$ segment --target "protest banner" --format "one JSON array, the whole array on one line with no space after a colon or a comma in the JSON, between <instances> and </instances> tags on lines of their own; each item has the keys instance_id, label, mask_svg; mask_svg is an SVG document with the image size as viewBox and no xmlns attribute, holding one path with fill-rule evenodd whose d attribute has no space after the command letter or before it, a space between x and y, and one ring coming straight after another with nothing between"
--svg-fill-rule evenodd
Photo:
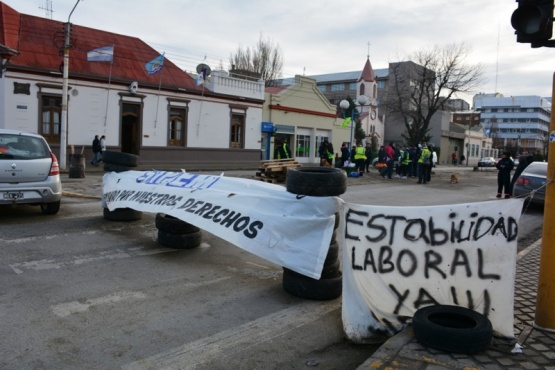
<instances>
[{"instance_id":1,"label":"protest banner","mask_svg":"<svg viewBox=\"0 0 555 370\"><path fill-rule=\"evenodd\" d=\"M343 300L342 311L344 330L350 340L360 343L393 335L406 327L417 309L434 304L456 305L469 308L488 316L496 336L514 338L513 324L514 288L518 226L523 201L519 199L510 200L425 207L392 207L346 204L344 209L342 242L343 250Z\"/></svg>"},{"instance_id":2,"label":"protest banner","mask_svg":"<svg viewBox=\"0 0 555 370\"><path fill-rule=\"evenodd\" d=\"M241 248L278 265L288 268L307 276L318 279L329 247L335 221L335 213L339 212L341 203L338 197L318 197L298 196L288 192L282 186L244 179L219 176L192 174L184 172L150 171L126 171L119 173L105 173L103 180L103 205L111 211L117 208L131 208L142 212L163 213L176 217L211 233Z\"/></svg>"}]
</instances>

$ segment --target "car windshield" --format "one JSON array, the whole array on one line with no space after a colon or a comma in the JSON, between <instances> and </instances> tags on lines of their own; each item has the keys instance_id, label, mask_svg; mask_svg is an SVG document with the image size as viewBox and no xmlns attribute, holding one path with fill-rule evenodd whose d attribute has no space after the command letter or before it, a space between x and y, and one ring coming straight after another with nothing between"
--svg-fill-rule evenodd
<instances>
[{"instance_id":1,"label":"car windshield","mask_svg":"<svg viewBox=\"0 0 555 370\"><path fill-rule=\"evenodd\" d=\"M14 134L0 134L0 160L7 159L12 159L29 160L34 159L47 158L50 156L48 148L45 142L41 138Z\"/></svg>"}]
</instances>

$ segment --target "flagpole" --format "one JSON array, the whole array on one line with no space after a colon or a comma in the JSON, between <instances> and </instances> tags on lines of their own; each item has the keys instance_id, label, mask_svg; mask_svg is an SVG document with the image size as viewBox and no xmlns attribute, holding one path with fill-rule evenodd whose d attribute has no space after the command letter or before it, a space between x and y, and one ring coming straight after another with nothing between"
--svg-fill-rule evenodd
<instances>
[{"instance_id":1,"label":"flagpole","mask_svg":"<svg viewBox=\"0 0 555 370\"><path fill-rule=\"evenodd\" d=\"M109 94L111 86L111 81L113 62L113 55L112 57L110 67L109 77L107 93L106 103L105 116L105 120L104 125L106 128L107 124L107 118L109 102ZM105 129L104 131L105 135L106 133ZM112 49L114 46L115 45L112 45Z\"/></svg>"},{"instance_id":2,"label":"flagpole","mask_svg":"<svg viewBox=\"0 0 555 370\"><path fill-rule=\"evenodd\" d=\"M157 100L156 113L154 125L154 128L158 127L157 126L157 120L158 116L159 104L161 88L161 83L162 79L163 67L160 71L159 88ZM155 132L156 134L156 131Z\"/></svg>"}]
</instances>

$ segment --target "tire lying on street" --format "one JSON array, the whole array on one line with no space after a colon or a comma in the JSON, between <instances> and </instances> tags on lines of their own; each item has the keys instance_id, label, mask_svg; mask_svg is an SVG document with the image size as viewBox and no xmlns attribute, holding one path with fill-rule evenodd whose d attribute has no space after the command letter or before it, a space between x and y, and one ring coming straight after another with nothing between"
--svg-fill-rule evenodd
<instances>
[{"instance_id":1,"label":"tire lying on street","mask_svg":"<svg viewBox=\"0 0 555 370\"><path fill-rule=\"evenodd\" d=\"M196 232L192 232L184 234L177 234L165 232L158 230L158 242L162 245L166 247L177 249L191 249L200 246L202 239L202 233L200 230Z\"/></svg>"},{"instance_id":2,"label":"tire lying on street","mask_svg":"<svg viewBox=\"0 0 555 370\"><path fill-rule=\"evenodd\" d=\"M125 221L123 222L142 220L142 212L129 208L118 208L111 211L107 208L103 208L103 215L104 219L111 221Z\"/></svg>"},{"instance_id":3,"label":"tire lying on street","mask_svg":"<svg viewBox=\"0 0 555 370\"><path fill-rule=\"evenodd\" d=\"M416 339L422 344L434 348L448 352L455 353L469 354L483 351L487 349L491 343L493 332L491 323L487 317L477 312L470 309L458 306L444 305L426 306L416 311L412 321L413 328Z\"/></svg>"},{"instance_id":4,"label":"tire lying on street","mask_svg":"<svg viewBox=\"0 0 555 370\"><path fill-rule=\"evenodd\" d=\"M102 155L102 161L105 163L115 164L123 166L133 167L137 167L139 163L139 156L130 153L111 151L104 151Z\"/></svg>"},{"instance_id":5,"label":"tire lying on street","mask_svg":"<svg viewBox=\"0 0 555 370\"><path fill-rule=\"evenodd\" d=\"M339 250L339 246L337 242L338 241L333 241L330 245L324 262L324 266L326 266L335 263L335 261L338 261Z\"/></svg>"},{"instance_id":6,"label":"tire lying on street","mask_svg":"<svg viewBox=\"0 0 555 370\"><path fill-rule=\"evenodd\" d=\"M317 280L284 268L282 282L284 290L293 295L302 298L317 300L331 300L339 297L342 293L342 275L340 271L338 276L334 278Z\"/></svg>"},{"instance_id":7,"label":"tire lying on street","mask_svg":"<svg viewBox=\"0 0 555 370\"><path fill-rule=\"evenodd\" d=\"M158 230L167 233L180 234L184 234L196 232L200 231L200 228L179 219L175 217L162 213L157 213L155 219L155 225Z\"/></svg>"},{"instance_id":8,"label":"tire lying on street","mask_svg":"<svg viewBox=\"0 0 555 370\"><path fill-rule=\"evenodd\" d=\"M310 196L337 196L345 193L347 186L347 179L346 172L338 168L324 167L300 167L288 169L286 177L286 190L291 193Z\"/></svg>"}]
</instances>

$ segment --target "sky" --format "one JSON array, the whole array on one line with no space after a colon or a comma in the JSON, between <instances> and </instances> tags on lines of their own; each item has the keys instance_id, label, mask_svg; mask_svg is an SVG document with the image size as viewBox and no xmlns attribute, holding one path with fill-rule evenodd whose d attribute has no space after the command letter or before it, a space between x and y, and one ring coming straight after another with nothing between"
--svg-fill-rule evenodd
<instances>
[{"instance_id":1,"label":"sky","mask_svg":"<svg viewBox=\"0 0 555 370\"><path fill-rule=\"evenodd\" d=\"M2 0L8 5L21 13L67 22L71 11L75 8L69 21L73 24L140 38L187 72L195 72L197 64L206 63L213 69L228 69L230 56L239 49L254 48L261 36L280 48L284 60L283 78L299 75L312 75L363 70L368 54L374 69L387 68L390 62L410 60L410 55L420 50L446 46L451 43L463 43L470 49L464 62L469 66L482 65L484 82L474 93L500 93L506 96L537 95L551 98L555 65L555 48L531 48L529 44L518 43L509 19L518 4L512 0L400 0L396 1L384 0L284 0L274 1L252 0ZM471 103L472 95L458 96Z\"/></svg>"}]
</instances>

